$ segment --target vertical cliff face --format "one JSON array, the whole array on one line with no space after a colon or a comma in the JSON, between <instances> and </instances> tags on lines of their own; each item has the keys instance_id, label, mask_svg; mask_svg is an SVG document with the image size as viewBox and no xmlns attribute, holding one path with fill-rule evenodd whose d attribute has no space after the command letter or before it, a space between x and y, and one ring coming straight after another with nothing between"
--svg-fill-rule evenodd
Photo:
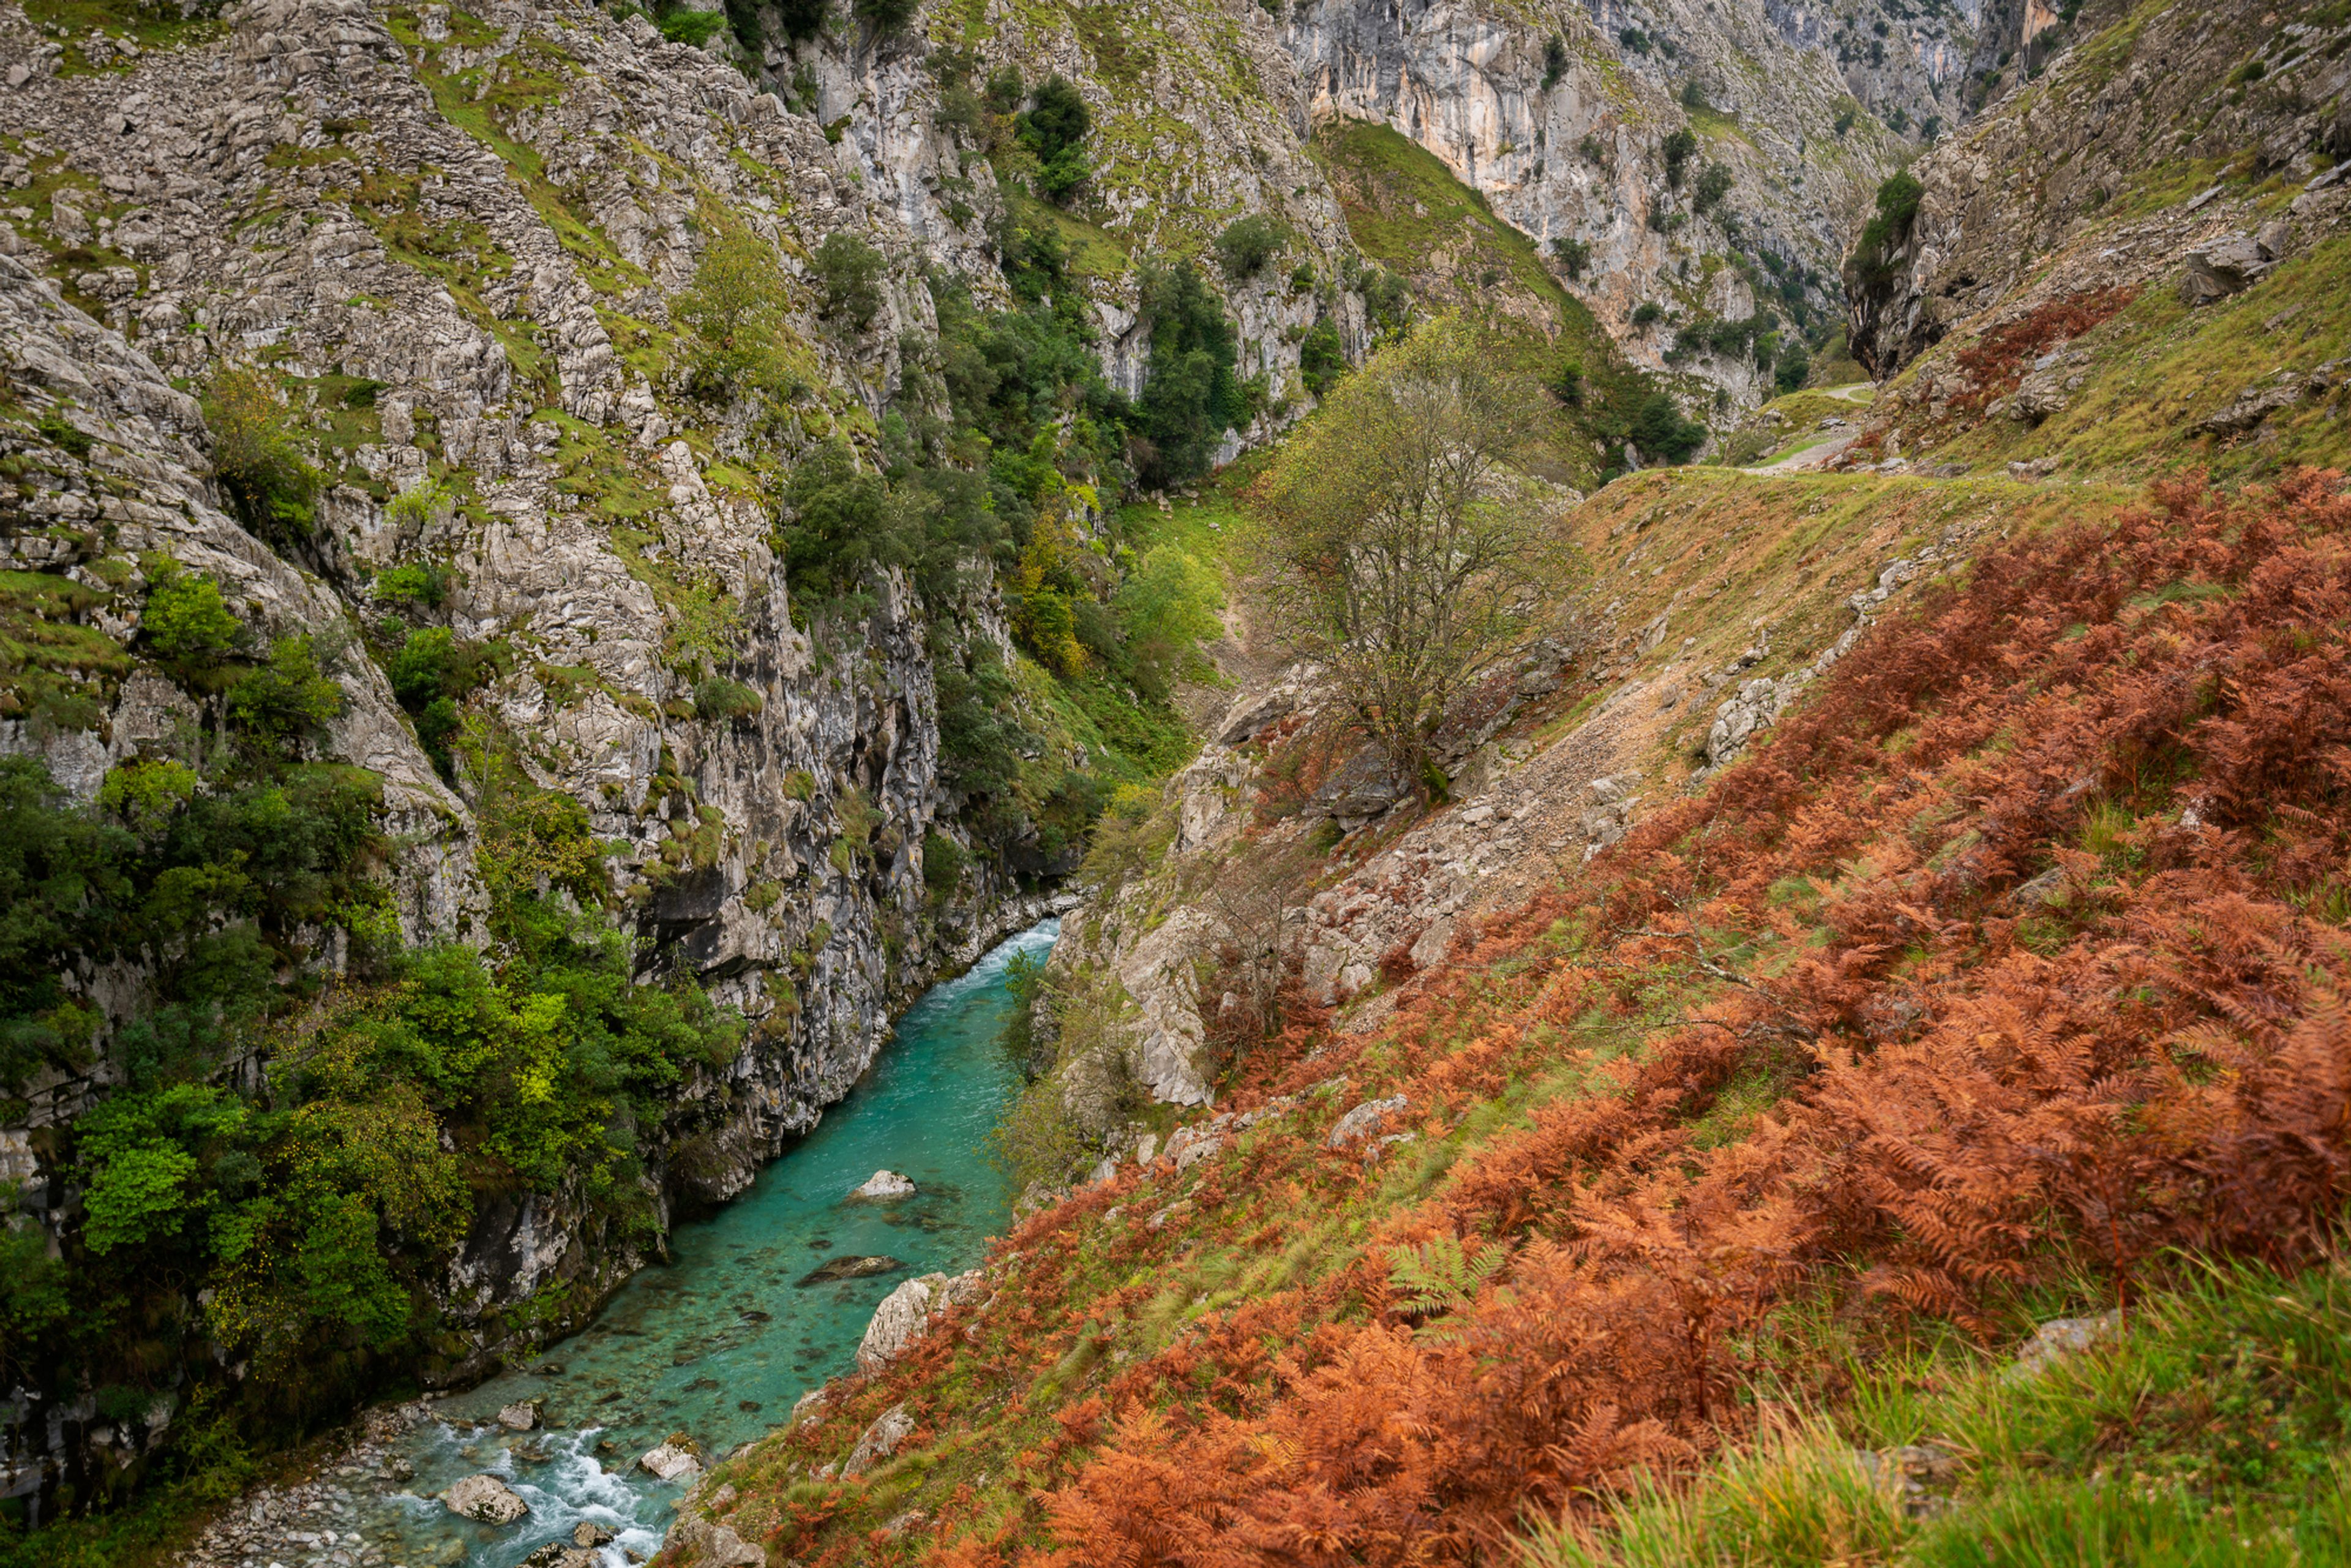
<instances>
[{"instance_id":1,"label":"vertical cliff face","mask_svg":"<svg viewBox=\"0 0 2351 1568\"><path fill-rule=\"evenodd\" d=\"M975 868L953 888L925 884L925 834L947 833L927 612L895 576L819 637L795 622L769 497L749 471L754 437L686 395L673 310L715 235L747 232L777 257L794 382L782 444L803 454L841 434L871 443L904 332L930 324L916 264L988 267L975 241L903 192L714 57L585 5L377 8L351 0L257 0L111 51L98 34L61 46L12 5L0 14L0 64L14 84L0 181L16 188L0 235L0 439L11 483L0 495L5 567L57 585L44 622L81 653L52 662L91 716L61 721L12 687L0 750L39 753L73 797L94 799L110 764L179 752L219 715L160 665L141 605L170 565L212 581L256 641L308 636L345 698L313 755L373 779L401 935L411 944L485 941L478 772L438 768L366 641L396 611L457 647L503 650L465 719L507 749L531 786L577 801L606 854L620 924L643 938L643 977L686 974L747 1023L732 1062L692 1071L642 1145L653 1223L622 1226L575 1186L486 1200L450 1268L429 1377L465 1377L582 1318L658 1245L673 1206L728 1198L860 1076L913 991L1035 914L1005 873ZM265 540L233 514L195 395L225 362L266 365L317 457L320 483L308 526ZM76 1222L78 1188L51 1160L64 1127L124 1080L107 1039L147 1000L148 967L126 960L73 977L102 1020L91 1065L36 1074L11 1115L9 1174L54 1230ZM96 1421L83 1390L38 1387L11 1421L9 1491L134 1459L157 1430ZM827 234L862 235L886 260L871 325L823 319L806 259ZM1003 640L990 595L958 609L969 634ZM341 967L341 934L319 929L309 950L323 976ZM402 570L435 585L430 605L391 592Z\"/></svg>"}]
</instances>

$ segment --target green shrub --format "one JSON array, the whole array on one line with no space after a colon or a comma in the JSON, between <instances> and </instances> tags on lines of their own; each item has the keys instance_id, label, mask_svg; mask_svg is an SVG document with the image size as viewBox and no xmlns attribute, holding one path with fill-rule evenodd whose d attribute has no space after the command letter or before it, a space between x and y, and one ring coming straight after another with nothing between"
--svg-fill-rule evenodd
<instances>
[{"instance_id":1,"label":"green shrub","mask_svg":"<svg viewBox=\"0 0 2351 1568\"><path fill-rule=\"evenodd\" d=\"M1562 404L1569 406L1582 406L1585 394L1583 370L1579 362L1569 361L1562 363L1552 373L1547 384Z\"/></svg>"},{"instance_id":2,"label":"green shrub","mask_svg":"<svg viewBox=\"0 0 2351 1568\"><path fill-rule=\"evenodd\" d=\"M1021 143L1037 158L1039 168L1034 182L1038 195L1057 204L1064 204L1091 175L1090 160L1082 144L1091 129L1091 115L1077 88L1057 73L1037 89L1032 108L1019 117L1018 132Z\"/></svg>"},{"instance_id":3,"label":"green shrub","mask_svg":"<svg viewBox=\"0 0 2351 1568\"><path fill-rule=\"evenodd\" d=\"M141 613L140 630L143 642L162 662L187 680L216 668L242 646L246 632L243 622L225 606L217 583L202 574L189 573L170 557L160 557L148 562L149 592Z\"/></svg>"},{"instance_id":4,"label":"green shrub","mask_svg":"<svg viewBox=\"0 0 2351 1568\"><path fill-rule=\"evenodd\" d=\"M1149 322L1151 350L1140 410L1149 445L1138 465L1148 483L1180 484L1203 474L1225 429L1246 423L1250 416L1247 395L1234 371L1236 350L1232 327L1218 300L1189 260L1144 268L1140 308Z\"/></svg>"},{"instance_id":5,"label":"green shrub","mask_svg":"<svg viewBox=\"0 0 2351 1568\"><path fill-rule=\"evenodd\" d=\"M1810 378L1811 361L1802 344L1791 341L1780 350L1773 371L1775 390L1783 396L1802 390Z\"/></svg>"},{"instance_id":6,"label":"green shrub","mask_svg":"<svg viewBox=\"0 0 2351 1568\"><path fill-rule=\"evenodd\" d=\"M726 16L721 11L700 11L677 5L662 10L656 23L664 37L671 41L703 47L726 25Z\"/></svg>"},{"instance_id":7,"label":"green shrub","mask_svg":"<svg viewBox=\"0 0 2351 1568\"><path fill-rule=\"evenodd\" d=\"M61 410L52 409L42 415L37 423L37 432L43 438L77 459L86 460L93 448L92 438L69 421Z\"/></svg>"},{"instance_id":8,"label":"green shrub","mask_svg":"<svg viewBox=\"0 0 2351 1568\"><path fill-rule=\"evenodd\" d=\"M1552 241L1552 250L1572 281L1581 279L1590 264L1591 247L1587 241L1570 236L1560 236Z\"/></svg>"},{"instance_id":9,"label":"green shrub","mask_svg":"<svg viewBox=\"0 0 2351 1568\"><path fill-rule=\"evenodd\" d=\"M810 455L793 472L784 492L786 520L779 525L775 545L786 566L789 591L799 606L811 609L858 591L872 570L909 564L915 556L907 516L893 500L881 476L861 466L845 438L838 438Z\"/></svg>"},{"instance_id":10,"label":"green shrub","mask_svg":"<svg viewBox=\"0 0 2351 1568\"><path fill-rule=\"evenodd\" d=\"M1547 92L1555 88L1565 73L1570 63L1570 57L1562 37L1553 32L1545 40L1543 51L1544 74L1542 80L1542 89Z\"/></svg>"},{"instance_id":11,"label":"green shrub","mask_svg":"<svg viewBox=\"0 0 2351 1568\"><path fill-rule=\"evenodd\" d=\"M701 396L729 397L757 394L789 402L807 391L789 351L792 339L782 317L789 287L770 246L746 228L728 225L708 235L692 285L672 306L673 316L691 328L692 340L683 346L690 386Z\"/></svg>"},{"instance_id":12,"label":"green shrub","mask_svg":"<svg viewBox=\"0 0 2351 1568\"><path fill-rule=\"evenodd\" d=\"M871 27L877 37L890 37L901 32L915 13L919 0L852 0L852 14Z\"/></svg>"},{"instance_id":13,"label":"green shrub","mask_svg":"<svg viewBox=\"0 0 2351 1568\"><path fill-rule=\"evenodd\" d=\"M787 37L797 41L814 37L821 29L829 5L829 0L775 0L773 7Z\"/></svg>"},{"instance_id":14,"label":"green shrub","mask_svg":"<svg viewBox=\"0 0 2351 1568\"><path fill-rule=\"evenodd\" d=\"M214 473L233 512L247 528L277 544L308 538L321 477L303 455L277 390L264 371L242 367L223 367L214 374L201 402L212 440Z\"/></svg>"},{"instance_id":15,"label":"green shrub","mask_svg":"<svg viewBox=\"0 0 2351 1568\"><path fill-rule=\"evenodd\" d=\"M240 675L225 693L229 718L272 755L293 757L342 711L346 700L342 687L322 670L315 641L308 635L280 637L274 642L267 660Z\"/></svg>"},{"instance_id":16,"label":"green shrub","mask_svg":"<svg viewBox=\"0 0 2351 1568\"><path fill-rule=\"evenodd\" d=\"M1253 278L1285 248L1290 236L1284 225L1260 214L1250 214L1232 221L1218 235L1213 245L1219 264L1228 277L1238 281Z\"/></svg>"},{"instance_id":17,"label":"green shrub","mask_svg":"<svg viewBox=\"0 0 2351 1568\"><path fill-rule=\"evenodd\" d=\"M923 841L923 874L927 893L935 905L952 895L961 884L970 862L968 852L955 840L933 831L926 831Z\"/></svg>"},{"instance_id":18,"label":"green shrub","mask_svg":"<svg viewBox=\"0 0 2351 1568\"><path fill-rule=\"evenodd\" d=\"M884 267L881 254L863 240L841 230L829 235L813 255L812 261L821 295L820 313L829 319L846 322L861 330L869 326L883 302L879 282Z\"/></svg>"},{"instance_id":19,"label":"green shrub","mask_svg":"<svg viewBox=\"0 0 2351 1568\"><path fill-rule=\"evenodd\" d=\"M1663 308L1654 301L1645 301L1633 311L1630 323L1636 329L1648 327L1663 319L1664 313Z\"/></svg>"},{"instance_id":20,"label":"green shrub","mask_svg":"<svg viewBox=\"0 0 2351 1568\"><path fill-rule=\"evenodd\" d=\"M1693 189L1692 208L1700 214L1708 214L1720 204L1733 187L1734 178L1730 171L1720 162L1709 162L1701 172Z\"/></svg>"},{"instance_id":21,"label":"green shrub","mask_svg":"<svg viewBox=\"0 0 2351 1568\"><path fill-rule=\"evenodd\" d=\"M1894 253L1908 241L1924 196L1924 186L1905 169L1882 183L1876 193L1875 211L1864 226L1849 262L1857 281L1865 288L1881 288L1892 279Z\"/></svg>"},{"instance_id":22,"label":"green shrub","mask_svg":"<svg viewBox=\"0 0 2351 1568\"><path fill-rule=\"evenodd\" d=\"M377 572L371 585L374 598L385 601L438 608L447 600L450 572L439 562L412 562Z\"/></svg>"},{"instance_id":23,"label":"green shrub","mask_svg":"<svg viewBox=\"0 0 2351 1568\"><path fill-rule=\"evenodd\" d=\"M1695 154L1698 145L1695 136L1687 127L1683 127L1669 134L1663 141L1660 149L1669 188L1679 190L1685 178L1689 159Z\"/></svg>"},{"instance_id":24,"label":"green shrub","mask_svg":"<svg viewBox=\"0 0 2351 1568\"><path fill-rule=\"evenodd\" d=\"M725 677L711 676L697 683L694 690L694 702L697 716L706 721L722 722L757 715L764 709L764 699L760 693L749 686Z\"/></svg>"},{"instance_id":25,"label":"green shrub","mask_svg":"<svg viewBox=\"0 0 2351 1568\"><path fill-rule=\"evenodd\" d=\"M1301 377L1308 392L1320 400L1347 371L1343 341L1334 320L1326 316L1318 319L1301 343Z\"/></svg>"},{"instance_id":26,"label":"green shrub","mask_svg":"<svg viewBox=\"0 0 2351 1568\"><path fill-rule=\"evenodd\" d=\"M1705 427L1683 416L1667 392L1654 391L1642 402L1632 423L1629 436L1645 458L1666 464L1682 464L1704 443L1707 434Z\"/></svg>"}]
</instances>

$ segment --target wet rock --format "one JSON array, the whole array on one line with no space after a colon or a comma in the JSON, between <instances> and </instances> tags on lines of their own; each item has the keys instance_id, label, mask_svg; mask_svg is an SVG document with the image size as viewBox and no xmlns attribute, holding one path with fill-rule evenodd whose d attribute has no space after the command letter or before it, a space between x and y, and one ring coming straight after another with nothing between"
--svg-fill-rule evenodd
<instances>
[{"instance_id":1,"label":"wet rock","mask_svg":"<svg viewBox=\"0 0 2351 1568\"><path fill-rule=\"evenodd\" d=\"M502 1407L497 1414L497 1422L502 1427L517 1432L533 1430L539 1425L539 1413L535 1404L530 1402L517 1402Z\"/></svg>"},{"instance_id":2,"label":"wet rock","mask_svg":"<svg viewBox=\"0 0 2351 1568\"><path fill-rule=\"evenodd\" d=\"M891 1457L914 1430L914 1424L904 1405L900 1404L886 1410L867 1428L841 1469L843 1479L857 1477L881 1460Z\"/></svg>"},{"instance_id":3,"label":"wet rock","mask_svg":"<svg viewBox=\"0 0 2351 1568\"><path fill-rule=\"evenodd\" d=\"M1334 1149L1343 1147L1375 1132L1387 1115L1400 1113L1409 1107L1408 1096L1398 1095L1360 1103L1346 1113L1333 1127L1326 1139L1326 1146Z\"/></svg>"},{"instance_id":4,"label":"wet rock","mask_svg":"<svg viewBox=\"0 0 2351 1568\"><path fill-rule=\"evenodd\" d=\"M528 1515L528 1506L504 1480L486 1473L463 1479L440 1494L440 1500L450 1512L479 1521L497 1525L510 1524Z\"/></svg>"},{"instance_id":5,"label":"wet rock","mask_svg":"<svg viewBox=\"0 0 2351 1568\"><path fill-rule=\"evenodd\" d=\"M674 1440L665 1441L640 1456L636 1462L637 1467L664 1482L691 1481L702 1470L701 1459L687 1447Z\"/></svg>"},{"instance_id":6,"label":"wet rock","mask_svg":"<svg viewBox=\"0 0 2351 1568\"><path fill-rule=\"evenodd\" d=\"M592 1547L585 1547L558 1540L544 1543L521 1560L517 1568L595 1568L597 1555Z\"/></svg>"},{"instance_id":7,"label":"wet rock","mask_svg":"<svg viewBox=\"0 0 2351 1568\"><path fill-rule=\"evenodd\" d=\"M852 1190L851 1197L866 1199L888 1199L914 1196L917 1190L914 1183L905 1176L887 1169L878 1170L865 1182Z\"/></svg>"},{"instance_id":8,"label":"wet rock","mask_svg":"<svg viewBox=\"0 0 2351 1568\"><path fill-rule=\"evenodd\" d=\"M852 1255L831 1260L803 1276L798 1282L802 1287L840 1281L877 1276L904 1270L907 1264L888 1256Z\"/></svg>"},{"instance_id":9,"label":"wet rock","mask_svg":"<svg viewBox=\"0 0 2351 1568\"><path fill-rule=\"evenodd\" d=\"M595 1547L606 1544L614 1540L614 1532L606 1526L591 1521L582 1520L575 1525L571 1539L574 1544L582 1547Z\"/></svg>"}]
</instances>

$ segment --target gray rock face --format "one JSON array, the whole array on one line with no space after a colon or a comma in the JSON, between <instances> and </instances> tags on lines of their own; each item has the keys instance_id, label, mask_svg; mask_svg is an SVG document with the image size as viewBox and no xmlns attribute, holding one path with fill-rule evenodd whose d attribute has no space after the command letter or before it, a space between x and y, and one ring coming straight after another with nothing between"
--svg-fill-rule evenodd
<instances>
[{"instance_id":1,"label":"gray rock face","mask_svg":"<svg viewBox=\"0 0 2351 1568\"><path fill-rule=\"evenodd\" d=\"M841 1468L844 1479L859 1476L877 1463L890 1457L913 1431L915 1425L904 1404L891 1406L871 1424Z\"/></svg>"},{"instance_id":2,"label":"gray rock face","mask_svg":"<svg viewBox=\"0 0 2351 1568\"><path fill-rule=\"evenodd\" d=\"M932 1319L951 1307L977 1300L985 1291L985 1274L976 1270L954 1277L936 1272L902 1282L879 1304L861 1341L855 1358L859 1368L869 1375L877 1373L900 1357L910 1344L924 1333Z\"/></svg>"},{"instance_id":3,"label":"gray rock face","mask_svg":"<svg viewBox=\"0 0 2351 1568\"><path fill-rule=\"evenodd\" d=\"M1389 1115L1400 1113L1408 1108L1409 1099L1402 1094L1360 1103L1350 1110L1334 1124L1325 1140L1327 1147L1338 1149L1377 1133Z\"/></svg>"},{"instance_id":4,"label":"gray rock face","mask_svg":"<svg viewBox=\"0 0 2351 1568\"><path fill-rule=\"evenodd\" d=\"M2185 259L2179 290L2181 300L2191 308L2207 306L2246 289L2266 273L2273 264L2269 253L2254 237L2244 235L2231 235L2192 249Z\"/></svg>"}]
</instances>

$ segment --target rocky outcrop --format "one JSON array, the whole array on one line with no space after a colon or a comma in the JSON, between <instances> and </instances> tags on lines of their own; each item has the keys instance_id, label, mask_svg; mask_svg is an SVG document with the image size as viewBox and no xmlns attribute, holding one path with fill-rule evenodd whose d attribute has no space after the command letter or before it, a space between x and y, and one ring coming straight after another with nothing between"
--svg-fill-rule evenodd
<instances>
[{"instance_id":1,"label":"rocky outcrop","mask_svg":"<svg viewBox=\"0 0 2351 1568\"><path fill-rule=\"evenodd\" d=\"M1932 150L1910 170L1922 187L1916 214L1889 252L1847 267L1850 336L1855 355L1878 381L1888 380L1957 326L1987 311L2137 283L2201 250L2206 265L2190 264L2191 294L2219 298L2262 263L2252 236L2241 234L2248 212L2221 184L2160 206L2158 215L2103 223L2108 210L2144 210L2164 167L2240 160L2252 176L2304 171L2314 153L2333 150L2351 57L2327 46L2340 24L2321 24L2314 4L2210 8L2180 3L2114 16L2111 8L2087 13L2069 36L2082 38L2049 62L2041 78L1992 104L1967 131ZM2249 58L2262 62L2260 73L2235 75Z\"/></svg>"},{"instance_id":2,"label":"rocky outcrop","mask_svg":"<svg viewBox=\"0 0 2351 1568\"><path fill-rule=\"evenodd\" d=\"M986 1290L985 1273L977 1270L955 1276L935 1273L902 1282L879 1304L862 1337L856 1354L858 1369L871 1375L893 1364L927 1327L931 1320L953 1307L978 1300Z\"/></svg>"}]
</instances>

